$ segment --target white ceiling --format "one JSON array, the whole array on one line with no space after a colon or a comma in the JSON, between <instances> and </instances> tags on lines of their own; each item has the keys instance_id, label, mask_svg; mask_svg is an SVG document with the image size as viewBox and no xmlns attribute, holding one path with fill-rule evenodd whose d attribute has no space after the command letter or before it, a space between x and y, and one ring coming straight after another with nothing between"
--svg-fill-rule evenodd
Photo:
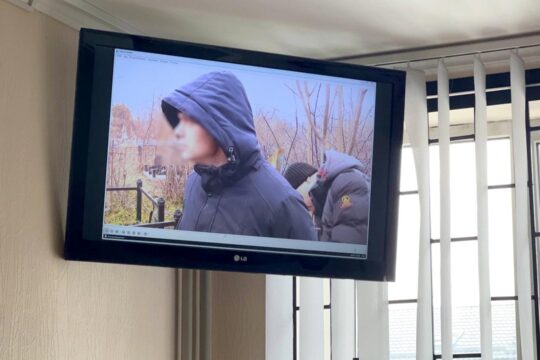
<instances>
[{"instance_id":1,"label":"white ceiling","mask_svg":"<svg viewBox=\"0 0 540 360\"><path fill-rule=\"evenodd\" d=\"M410 0L406 1L390 0L263 0L65 0L75 6L91 6L139 33L159 37L319 58L327 58L392 51L521 34L540 31L540 0L486 0L482 1L460 0Z\"/></svg>"}]
</instances>

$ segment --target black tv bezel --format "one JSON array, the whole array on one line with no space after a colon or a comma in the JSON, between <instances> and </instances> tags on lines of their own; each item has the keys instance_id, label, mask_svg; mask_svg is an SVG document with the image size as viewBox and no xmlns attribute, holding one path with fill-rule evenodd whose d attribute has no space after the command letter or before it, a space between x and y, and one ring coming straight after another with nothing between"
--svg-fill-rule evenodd
<instances>
[{"instance_id":1,"label":"black tv bezel","mask_svg":"<svg viewBox=\"0 0 540 360\"><path fill-rule=\"evenodd\" d=\"M395 277L395 261L396 251L400 161L403 127L405 73L400 71L260 52L87 29L80 29L70 175L64 254L66 260L90 261L172 267L320 277L341 278L382 281L393 281ZM84 224L90 212L95 214L102 211L103 194L105 181L88 181L89 174L94 171L101 171L103 180L107 159L103 157L103 151L107 152L108 126L110 115L110 99L112 76L112 54L116 48L218 61L342 77L377 82L377 97L380 89L388 99L387 104L377 101L375 130L374 157L388 159L382 164L373 165L383 177L373 178L372 198L383 199L383 205L377 205L377 213L373 214L373 201L370 211L368 259L327 257L285 253L263 252L251 249L225 249L172 245L165 242L144 242L103 239L94 232L85 229ZM373 228L379 229L376 233L383 233L386 240L382 245L373 243L371 236ZM89 152L89 146L102 150ZM247 261L237 261L236 254ZM95 119L106 119L106 123L99 122ZM90 143L91 132L96 136Z\"/></svg>"}]
</instances>

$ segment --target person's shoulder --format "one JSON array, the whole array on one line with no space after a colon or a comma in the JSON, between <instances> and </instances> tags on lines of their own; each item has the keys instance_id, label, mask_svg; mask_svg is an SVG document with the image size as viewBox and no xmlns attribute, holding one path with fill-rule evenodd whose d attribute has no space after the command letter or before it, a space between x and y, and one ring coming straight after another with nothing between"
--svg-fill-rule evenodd
<instances>
[{"instance_id":1,"label":"person's shoulder","mask_svg":"<svg viewBox=\"0 0 540 360\"><path fill-rule=\"evenodd\" d=\"M264 161L254 174L252 178L255 186L262 197L272 206L278 206L282 203L287 201L299 194L290 185L284 177L272 166Z\"/></svg>"},{"instance_id":2,"label":"person's shoulder","mask_svg":"<svg viewBox=\"0 0 540 360\"><path fill-rule=\"evenodd\" d=\"M346 171L340 174L335 177L330 188L334 192L338 193L347 192L357 192L361 193L368 192L370 187L369 179L361 170L352 170Z\"/></svg>"},{"instance_id":3,"label":"person's shoulder","mask_svg":"<svg viewBox=\"0 0 540 360\"><path fill-rule=\"evenodd\" d=\"M187 177L187 182L189 183L200 180L200 176L196 171L192 170L191 170Z\"/></svg>"},{"instance_id":4,"label":"person's shoulder","mask_svg":"<svg viewBox=\"0 0 540 360\"><path fill-rule=\"evenodd\" d=\"M192 170L188 175L186 180L185 187L185 191L186 193L190 192L194 185L198 183L200 184L201 179L199 174L196 171Z\"/></svg>"},{"instance_id":5,"label":"person's shoulder","mask_svg":"<svg viewBox=\"0 0 540 360\"><path fill-rule=\"evenodd\" d=\"M262 173L269 184L274 184L277 186L281 186L286 189L294 190L292 187L282 174L270 164L268 162L264 162L261 166Z\"/></svg>"}]
</instances>

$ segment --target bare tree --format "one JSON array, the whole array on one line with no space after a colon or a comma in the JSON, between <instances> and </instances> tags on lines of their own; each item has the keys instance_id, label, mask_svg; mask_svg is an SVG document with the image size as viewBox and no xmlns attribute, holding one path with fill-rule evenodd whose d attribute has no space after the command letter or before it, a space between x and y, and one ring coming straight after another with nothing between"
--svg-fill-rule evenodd
<instances>
[{"instance_id":1,"label":"bare tree","mask_svg":"<svg viewBox=\"0 0 540 360\"><path fill-rule=\"evenodd\" d=\"M361 118L364 99L367 92L367 89L364 88L359 90L359 96L358 101L356 104L356 110L354 114L353 122L354 124L353 128L351 141L347 152L349 155L352 153L356 140L356 136L360 122Z\"/></svg>"}]
</instances>

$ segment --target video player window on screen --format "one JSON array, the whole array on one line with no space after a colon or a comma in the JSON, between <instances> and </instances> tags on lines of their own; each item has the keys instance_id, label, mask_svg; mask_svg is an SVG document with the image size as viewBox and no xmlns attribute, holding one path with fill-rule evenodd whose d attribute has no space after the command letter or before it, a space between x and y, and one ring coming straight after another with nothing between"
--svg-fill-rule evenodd
<instances>
[{"instance_id":1,"label":"video player window on screen","mask_svg":"<svg viewBox=\"0 0 540 360\"><path fill-rule=\"evenodd\" d=\"M302 248L315 250L324 248L309 245L325 243L335 249L348 244L346 252L367 253L376 83L350 79L116 49L114 63L104 215L104 236L132 236L247 244L255 246ZM205 233L204 238L197 237L197 233Z\"/></svg>"}]
</instances>

